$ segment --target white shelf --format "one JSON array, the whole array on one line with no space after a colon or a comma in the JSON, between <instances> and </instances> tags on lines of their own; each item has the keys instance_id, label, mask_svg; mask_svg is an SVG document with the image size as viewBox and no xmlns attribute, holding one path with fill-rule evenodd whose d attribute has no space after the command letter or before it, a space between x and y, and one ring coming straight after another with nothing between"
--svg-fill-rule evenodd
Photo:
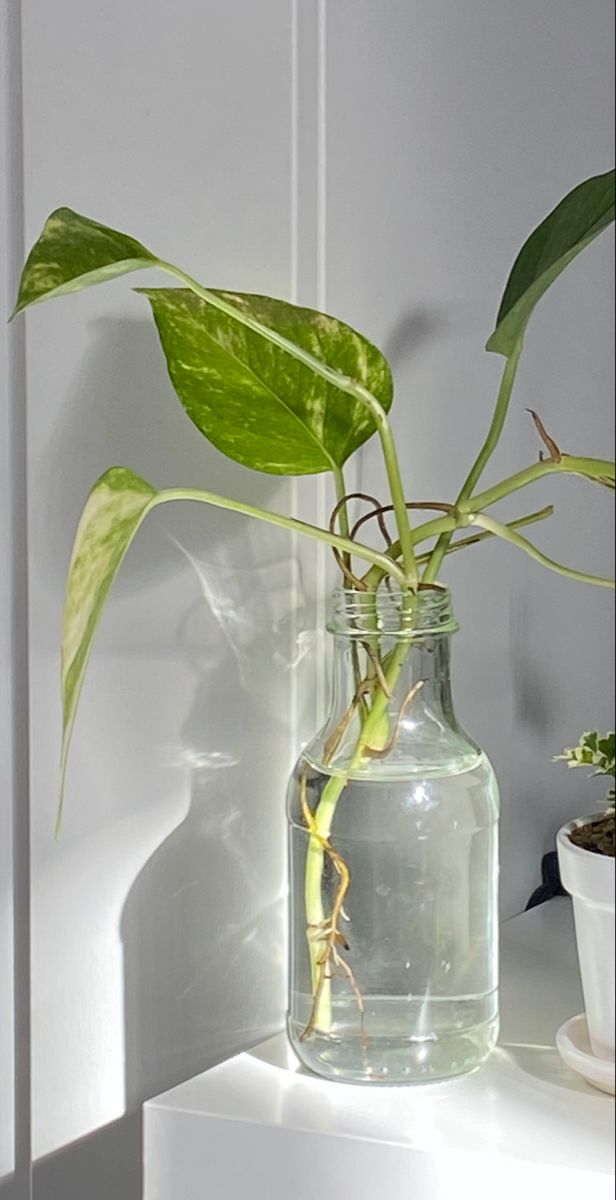
<instances>
[{"instance_id":1,"label":"white shelf","mask_svg":"<svg viewBox=\"0 0 616 1200\"><path fill-rule=\"evenodd\" d=\"M244 1053L145 1105L146 1200L407 1200L521 1200L537 1200L545 1195L563 1200L603 1200L613 1196L613 1101L585 1085L562 1064L554 1047L554 1034L561 1023L582 1010L582 1006L569 901L554 901L504 925L502 952L502 1042L488 1065L474 1075L444 1083L413 1088L372 1089L322 1081L302 1072L282 1035L249 1053Z\"/></svg>"}]
</instances>

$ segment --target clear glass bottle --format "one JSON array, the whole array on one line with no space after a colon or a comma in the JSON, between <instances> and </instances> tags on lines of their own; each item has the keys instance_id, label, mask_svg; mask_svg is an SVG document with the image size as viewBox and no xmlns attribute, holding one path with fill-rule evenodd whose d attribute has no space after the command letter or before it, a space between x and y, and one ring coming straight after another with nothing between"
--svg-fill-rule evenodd
<instances>
[{"instance_id":1,"label":"clear glass bottle","mask_svg":"<svg viewBox=\"0 0 616 1200\"><path fill-rule=\"evenodd\" d=\"M456 630L450 594L443 590L422 591L411 603L384 590L382 597L342 589L335 594L328 627L335 640L331 713L324 728L303 753L293 774L287 799L290 834L290 988L288 1026L290 1039L303 1065L320 1076L373 1084L408 1084L446 1078L472 1071L485 1061L496 1044L498 1029L498 789L491 763L455 720L450 675L450 637Z\"/></svg>"}]
</instances>

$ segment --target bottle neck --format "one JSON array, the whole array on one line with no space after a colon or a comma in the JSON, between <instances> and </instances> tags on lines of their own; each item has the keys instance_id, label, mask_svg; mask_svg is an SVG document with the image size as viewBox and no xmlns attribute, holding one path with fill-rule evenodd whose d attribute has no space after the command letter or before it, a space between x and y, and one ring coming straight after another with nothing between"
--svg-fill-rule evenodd
<instances>
[{"instance_id":1,"label":"bottle neck","mask_svg":"<svg viewBox=\"0 0 616 1200\"><path fill-rule=\"evenodd\" d=\"M453 705L450 664L451 635L456 628L448 592L414 597L410 608L397 597L386 596L374 607L374 598L336 596L329 627L335 638L330 714L324 728L310 749L310 756L332 771L385 772L436 770L449 761L465 759L477 751L457 723Z\"/></svg>"},{"instance_id":2,"label":"bottle neck","mask_svg":"<svg viewBox=\"0 0 616 1200\"><path fill-rule=\"evenodd\" d=\"M338 634L334 638L330 720L343 715L355 701L359 690L359 703L364 702L364 708L369 706L373 697L385 678L391 695L389 706L390 719L402 713L407 699L414 692L413 702L408 701L408 711L429 709L433 716L447 724L455 722L451 677L451 640L450 636L420 637L411 641L390 636L379 639L378 646ZM395 657L398 661L396 674L389 679L389 668Z\"/></svg>"}]
</instances>

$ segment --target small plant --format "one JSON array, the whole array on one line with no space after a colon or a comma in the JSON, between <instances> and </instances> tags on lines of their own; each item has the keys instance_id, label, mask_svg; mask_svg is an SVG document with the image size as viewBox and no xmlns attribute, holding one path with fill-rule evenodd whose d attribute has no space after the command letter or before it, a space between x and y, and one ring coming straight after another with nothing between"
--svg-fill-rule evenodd
<instances>
[{"instance_id":1,"label":"small plant","mask_svg":"<svg viewBox=\"0 0 616 1200\"><path fill-rule=\"evenodd\" d=\"M590 773L590 777L603 776L614 780L616 776L616 736L613 731L603 734L593 731L582 734L578 746L567 749L553 761L566 763L568 767L574 769L586 767L594 768ZM578 825L570 834L570 840L577 846L593 853L611 857L616 856L616 821L615 816L616 794L613 784L606 798L606 815L601 819Z\"/></svg>"},{"instance_id":2,"label":"small plant","mask_svg":"<svg viewBox=\"0 0 616 1200\"><path fill-rule=\"evenodd\" d=\"M387 756L397 739L388 708L408 652L408 641L388 657L381 653L378 634L378 599L381 586L397 586L402 627L411 628L417 591L437 588L446 556L491 538L500 538L550 570L568 578L610 588L614 583L553 561L519 530L551 516L552 507L524 513L505 524L489 513L493 506L548 476L568 474L614 489L615 465L603 459L563 452L535 412L531 413L542 445L539 459L483 491L477 487L503 433L529 321L538 302L565 269L614 219L614 171L580 183L552 212L524 245L511 273L487 349L505 359L502 381L485 441L456 495L437 500L411 499L401 477L398 454L388 414L393 400L392 374L385 358L368 340L334 317L266 297L209 289L132 238L62 207L50 216L24 267L16 311L148 267L170 275L179 287L139 289L151 306L173 386L187 414L203 435L228 457L254 470L284 476L331 473L337 502L326 529L206 491L176 487L161 491L126 467L112 467L95 483L79 524L68 577L62 649L63 718L62 795L70 740L94 635L115 576L141 524L155 507L175 501L189 501L230 510L327 543L333 549L347 588L364 593L374 610L374 633L356 654L355 697L346 726L358 731L347 772L332 775L314 812L307 808L304 819L309 840L307 894L316 898L306 915L308 930L322 929L322 936L311 938L314 1007L309 1028L327 1023L331 960L344 950L337 926L349 882L345 867L329 838L334 809L352 772L361 772L375 755ZM374 433L380 438L389 489L386 501L367 495L349 496L344 474L345 463ZM330 857L341 880L331 915L318 911L325 859ZM380 552L357 536L370 520L381 532L385 546ZM353 525L351 505L360 499L369 509ZM415 525L415 515L430 512L431 518ZM396 528L393 537L386 522L392 514ZM355 559L369 567L362 576ZM414 701L409 693L401 713Z\"/></svg>"},{"instance_id":3,"label":"small plant","mask_svg":"<svg viewBox=\"0 0 616 1200\"><path fill-rule=\"evenodd\" d=\"M555 757L554 762L565 762L569 768L593 767L590 777L604 776L616 780L616 735L613 731L603 734L594 731L582 734L579 744L575 747L566 749L561 755ZM609 813L614 813L616 802L616 791L613 783L606 798L606 805Z\"/></svg>"}]
</instances>

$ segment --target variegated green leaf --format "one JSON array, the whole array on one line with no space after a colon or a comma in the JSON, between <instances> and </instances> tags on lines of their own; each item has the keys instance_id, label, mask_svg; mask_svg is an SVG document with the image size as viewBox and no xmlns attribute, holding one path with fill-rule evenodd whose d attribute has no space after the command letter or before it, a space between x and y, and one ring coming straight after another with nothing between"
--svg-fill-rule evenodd
<instances>
[{"instance_id":1,"label":"variegated green leaf","mask_svg":"<svg viewBox=\"0 0 616 1200\"><path fill-rule=\"evenodd\" d=\"M615 181L614 170L605 174L591 178L576 187L538 227L524 245L512 270L498 315L497 326L487 345L488 350L510 357L520 343L535 306L552 284L585 247L613 222L615 210Z\"/></svg>"},{"instance_id":2,"label":"variegated green leaf","mask_svg":"<svg viewBox=\"0 0 616 1200\"><path fill-rule=\"evenodd\" d=\"M374 419L365 404L343 392L286 351L186 289L140 289L151 302L171 379L182 403L194 423L219 450L247 467L274 474L314 474L340 466L375 430ZM328 366L365 386L388 411L394 391L388 362L372 344L342 322L323 314L262 296L218 292L212 293Z\"/></svg>"},{"instance_id":3,"label":"variegated green leaf","mask_svg":"<svg viewBox=\"0 0 616 1200\"><path fill-rule=\"evenodd\" d=\"M156 257L140 243L132 238L80 215L69 208L64 207L57 210L50 215L38 240L31 251L22 273L15 315L30 306L44 300L78 291L87 287L142 268L156 266Z\"/></svg>"},{"instance_id":4,"label":"variegated green leaf","mask_svg":"<svg viewBox=\"0 0 616 1200\"><path fill-rule=\"evenodd\" d=\"M596 731L591 731L583 734L577 747L566 749L563 754L556 757L554 761L562 761L572 768L587 766L594 766L597 774L612 775L616 774L616 736L614 732L601 734Z\"/></svg>"},{"instance_id":5,"label":"variegated green leaf","mask_svg":"<svg viewBox=\"0 0 616 1200\"><path fill-rule=\"evenodd\" d=\"M329 316L269 298L207 291L178 268L160 259L135 239L63 207L50 216L24 267L15 313L44 300L86 288L140 268L155 266L188 284L190 290L156 290L149 293L172 378L184 406L199 429L227 455L252 468L278 474L311 474L338 467L375 431L374 399L386 410L391 406L393 390L389 365L377 349L346 325ZM359 383L370 396L358 397L353 389Z\"/></svg>"},{"instance_id":6,"label":"variegated green leaf","mask_svg":"<svg viewBox=\"0 0 616 1200\"><path fill-rule=\"evenodd\" d=\"M146 481L127 469L114 467L103 475L94 486L79 523L68 576L63 630L62 661L63 725L62 774L64 779L69 744L93 638L102 613L107 596L132 540L157 495L156 491Z\"/></svg>"},{"instance_id":7,"label":"variegated green leaf","mask_svg":"<svg viewBox=\"0 0 616 1200\"><path fill-rule=\"evenodd\" d=\"M592 776L606 776L613 779L616 775L616 733L612 731L602 734L596 731L592 731L582 734L579 744L575 747L565 749L563 753L554 758L554 762L565 762L569 768L593 767ZM606 803L611 812L614 806L615 791L613 786L606 797Z\"/></svg>"}]
</instances>

